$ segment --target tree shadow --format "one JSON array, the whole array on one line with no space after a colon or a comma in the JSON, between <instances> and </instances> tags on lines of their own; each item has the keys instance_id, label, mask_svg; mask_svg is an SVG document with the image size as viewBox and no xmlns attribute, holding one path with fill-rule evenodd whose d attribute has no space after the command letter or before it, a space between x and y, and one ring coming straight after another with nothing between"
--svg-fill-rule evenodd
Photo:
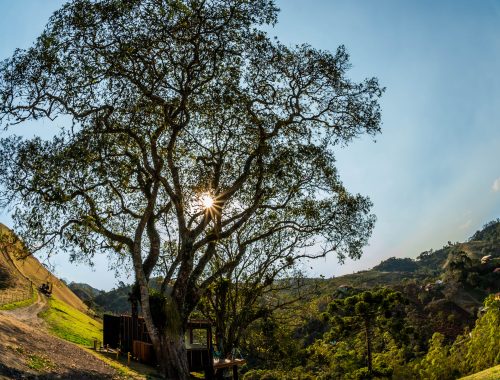
<instances>
[{"instance_id":1,"label":"tree shadow","mask_svg":"<svg viewBox=\"0 0 500 380\"><path fill-rule=\"evenodd\" d=\"M10 285L11 276L10 274L4 267L0 266L0 290L2 290L8 288Z\"/></svg>"}]
</instances>

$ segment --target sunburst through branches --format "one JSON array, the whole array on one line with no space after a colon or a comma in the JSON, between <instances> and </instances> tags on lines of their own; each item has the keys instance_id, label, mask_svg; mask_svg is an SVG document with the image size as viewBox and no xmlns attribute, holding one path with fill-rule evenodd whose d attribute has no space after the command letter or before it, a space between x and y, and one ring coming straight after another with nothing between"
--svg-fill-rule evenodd
<instances>
[{"instance_id":1,"label":"sunburst through branches","mask_svg":"<svg viewBox=\"0 0 500 380\"><path fill-rule=\"evenodd\" d=\"M206 215L212 219L215 219L217 215L218 217L220 214L220 205L216 198L214 196L207 192L200 194L199 198L199 202Z\"/></svg>"}]
</instances>

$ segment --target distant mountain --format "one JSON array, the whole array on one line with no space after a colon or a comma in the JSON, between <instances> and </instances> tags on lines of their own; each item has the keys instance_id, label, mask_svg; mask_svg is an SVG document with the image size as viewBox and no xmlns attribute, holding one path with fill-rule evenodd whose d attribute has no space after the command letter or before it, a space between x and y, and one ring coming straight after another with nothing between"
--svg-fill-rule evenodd
<instances>
[{"instance_id":1,"label":"distant mountain","mask_svg":"<svg viewBox=\"0 0 500 380\"><path fill-rule=\"evenodd\" d=\"M133 286L122 284L120 286L109 291L105 291L97 289L85 283L79 283L71 282L68 286L83 302L93 309L99 314L105 313L122 314L130 313L130 304L128 300L129 294Z\"/></svg>"},{"instance_id":2,"label":"distant mountain","mask_svg":"<svg viewBox=\"0 0 500 380\"><path fill-rule=\"evenodd\" d=\"M129 294L132 290L132 285L126 285L111 290L107 292L102 292L94 298L95 304L104 312L110 312L116 314L130 314L130 304L128 300Z\"/></svg>"},{"instance_id":3,"label":"distant mountain","mask_svg":"<svg viewBox=\"0 0 500 380\"><path fill-rule=\"evenodd\" d=\"M96 289L89 285L84 283L78 283L72 282L68 284L68 286L81 300L85 302L90 301L98 296L102 293L104 292L104 291Z\"/></svg>"},{"instance_id":4,"label":"distant mountain","mask_svg":"<svg viewBox=\"0 0 500 380\"><path fill-rule=\"evenodd\" d=\"M443 273L446 269L454 255L459 252L465 253L470 260L472 264L479 264L482 257L491 255L491 259L500 258L500 218L486 224L482 230L478 230L467 242L460 243L458 242L454 243L450 242L441 249L422 252L416 259L392 257L383 261L371 270L383 272L405 272L425 274L429 275L432 274L437 275Z\"/></svg>"},{"instance_id":5,"label":"distant mountain","mask_svg":"<svg viewBox=\"0 0 500 380\"><path fill-rule=\"evenodd\" d=\"M68 285L83 301L98 313L129 314L130 310L129 294L132 292L132 285L127 285L121 282L118 287L108 291L104 291L96 289L89 285L84 283L75 283L73 282ZM159 289L160 280L155 278L150 280L150 287L154 289Z\"/></svg>"}]
</instances>

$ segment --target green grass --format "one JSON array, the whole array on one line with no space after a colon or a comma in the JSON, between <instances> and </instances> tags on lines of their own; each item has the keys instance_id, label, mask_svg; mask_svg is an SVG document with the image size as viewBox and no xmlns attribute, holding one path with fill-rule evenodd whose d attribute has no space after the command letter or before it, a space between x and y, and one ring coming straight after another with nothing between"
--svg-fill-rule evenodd
<instances>
[{"instance_id":1,"label":"green grass","mask_svg":"<svg viewBox=\"0 0 500 380\"><path fill-rule=\"evenodd\" d=\"M89 347L93 345L94 338L102 342L102 323L98 322L87 315L52 297L49 301L49 308L39 315L47 322L52 333L61 338L68 341Z\"/></svg>"},{"instance_id":2,"label":"green grass","mask_svg":"<svg viewBox=\"0 0 500 380\"><path fill-rule=\"evenodd\" d=\"M32 297L28 299L11 303L2 305L0 306L0 310L11 310L23 307L25 307L29 306L34 303L37 299L37 292L35 288L33 287Z\"/></svg>"},{"instance_id":3,"label":"green grass","mask_svg":"<svg viewBox=\"0 0 500 380\"><path fill-rule=\"evenodd\" d=\"M460 380L496 380L500 379L500 365L496 365L498 366L493 367L469 376L461 378Z\"/></svg>"},{"instance_id":4,"label":"green grass","mask_svg":"<svg viewBox=\"0 0 500 380\"><path fill-rule=\"evenodd\" d=\"M34 354L30 354L27 359L27 363L28 367L37 371L46 371L55 368L55 365L49 360L43 357Z\"/></svg>"}]
</instances>

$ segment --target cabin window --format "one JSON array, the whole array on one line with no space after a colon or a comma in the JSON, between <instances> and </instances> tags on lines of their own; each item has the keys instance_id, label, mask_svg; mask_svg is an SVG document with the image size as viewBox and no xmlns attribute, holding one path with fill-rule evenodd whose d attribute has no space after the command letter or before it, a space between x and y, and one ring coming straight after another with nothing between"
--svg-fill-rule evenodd
<instances>
[{"instance_id":1,"label":"cabin window","mask_svg":"<svg viewBox=\"0 0 500 380\"><path fill-rule=\"evenodd\" d=\"M203 348L205 349L209 347L207 347L207 330L205 329L193 329L187 331L185 336L186 348L190 349Z\"/></svg>"}]
</instances>

